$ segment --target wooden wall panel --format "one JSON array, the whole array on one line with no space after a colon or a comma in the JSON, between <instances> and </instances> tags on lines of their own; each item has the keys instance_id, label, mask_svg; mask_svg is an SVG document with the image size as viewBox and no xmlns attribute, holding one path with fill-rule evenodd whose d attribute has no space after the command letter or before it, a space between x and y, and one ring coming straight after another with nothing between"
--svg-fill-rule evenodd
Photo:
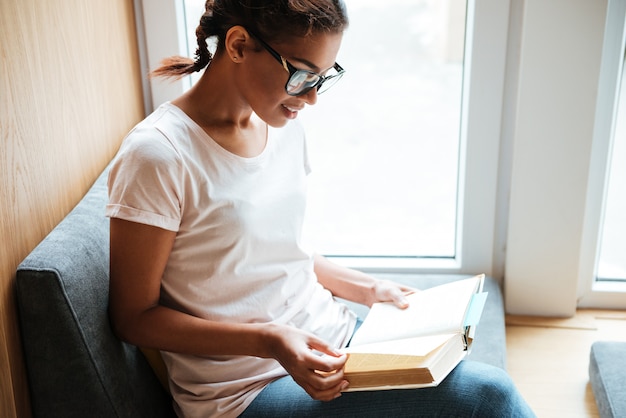
<instances>
[{"instance_id":1,"label":"wooden wall panel","mask_svg":"<svg viewBox=\"0 0 626 418\"><path fill-rule=\"evenodd\" d=\"M124 134L144 116L132 1L126 0L1 0L0 5L0 345L0 417L30 416L27 384L21 352L14 293L14 274L16 266L77 203L116 151Z\"/></svg>"}]
</instances>

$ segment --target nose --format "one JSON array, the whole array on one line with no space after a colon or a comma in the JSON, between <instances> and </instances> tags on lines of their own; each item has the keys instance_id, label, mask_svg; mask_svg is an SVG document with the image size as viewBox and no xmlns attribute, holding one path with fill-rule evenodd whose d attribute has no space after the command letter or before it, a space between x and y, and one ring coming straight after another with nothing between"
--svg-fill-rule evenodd
<instances>
[{"instance_id":1,"label":"nose","mask_svg":"<svg viewBox=\"0 0 626 418\"><path fill-rule=\"evenodd\" d=\"M301 96L308 105L312 105L316 104L318 97L318 93L317 88L313 88L306 93L302 95Z\"/></svg>"}]
</instances>

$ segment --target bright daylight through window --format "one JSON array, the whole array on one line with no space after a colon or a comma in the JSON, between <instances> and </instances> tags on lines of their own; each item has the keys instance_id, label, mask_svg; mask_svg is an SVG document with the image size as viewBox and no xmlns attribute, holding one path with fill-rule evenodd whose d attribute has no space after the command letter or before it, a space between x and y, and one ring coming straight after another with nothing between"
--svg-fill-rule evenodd
<instances>
[{"instance_id":1,"label":"bright daylight through window","mask_svg":"<svg viewBox=\"0 0 626 418\"><path fill-rule=\"evenodd\" d=\"M626 281L626 164L623 163L626 159L626 65L622 65L621 79L617 92L617 110L614 122L608 181L608 186L604 209L603 225L601 231L600 256L598 265L597 280L611 280ZM626 56L625 50L622 57Z\"/></svg>"},{"instance_id":2,"label":"bright daylight through window","mask_svg":"<svg viewBox=\"0 0 626 418\"><path fill-rule=\"evenodd\" d=\"M329 91L320 96L317 104L302 111L300 118L306 129L312 170L305 233L311 247L324 254L351 257L415 257L452 258L456 257L458 182L466 7L466 0L346 0L350 21L337 60L347 71L341 81ZM194 31L205 0L185 0L187 31L193 55L196 43Z\"/></svg>"},{"instance_id":3,"label":"bright daylight through window","mask_svg":"<svg viewBox=\"0 0 626 418\"><path fill-rule=\"evenodd\" d=\"M346 0L350 21L337 61L347 70L343 78L332 90L319 97L318 103L300 114L306 126L312 169L306 232L313 248L327 255L390 257L454 257L456 245L457 192L466 2L462 0L389 0L384 2L367 0Z\"/></svg>"}]
</instances>

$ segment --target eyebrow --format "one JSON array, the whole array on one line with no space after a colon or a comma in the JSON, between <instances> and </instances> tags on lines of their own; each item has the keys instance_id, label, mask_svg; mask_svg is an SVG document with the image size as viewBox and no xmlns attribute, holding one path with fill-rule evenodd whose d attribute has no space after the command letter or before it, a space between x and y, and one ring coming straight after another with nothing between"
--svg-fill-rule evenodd
<instances>
[{"instance_id":1,"label":"eyebrow","mask_svg":"<svg viewBox=\"0 0 626 418\"><path fill-rule=\"evenodd\" d=\"M273 55L277 55L276 59L277 58L284 60L289 61L292 66L294 65L290 61L296 61L305 65L318 74L322 74L328 71L336 66L336 62L331 66L327 69L323 71L317 66L308 60L297 56L289 57L284 56L279 52L277 51L265 41L253 32L248 30L248 32L251 36L255 38Z\"/></svg>"},{"instance_id":2,"label":"eyebrow","mask_svg":"<svg viewBox=\"0 0 626 418\"><path fill-rule=\"evenodd\" d=\"M336 63L333 63L331 66L324 70L322 70L317 66L311 62L306 59L294 56L289 58L288 61L292 62L292 66L293 65L293 61L296 61L303 64L307 66L312 70L319 74L325 73L334 67Z\"/></svg>"},{"instance_id":3,"label":"eyebrow","mask_svg":"<svg viewBox=\"0 0 626 418\"><path fill-rule=\"evenodd\" d=\"M300 63L304 64L310 68L312 70L317 71L315 72L320 71L320 68L311 62L306 59L293 56L295 57L290 57L288 60L291 62L296 61Z\"/></svg>"}]
</instances>

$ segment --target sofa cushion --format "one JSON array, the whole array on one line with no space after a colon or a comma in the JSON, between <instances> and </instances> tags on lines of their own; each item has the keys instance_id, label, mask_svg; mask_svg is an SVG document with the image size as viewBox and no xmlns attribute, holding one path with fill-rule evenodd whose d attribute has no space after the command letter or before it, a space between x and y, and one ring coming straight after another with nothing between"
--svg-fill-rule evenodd
<instances>
[{"instance_id":1,"label":"sofa cushion","mask_svg":"<svg viewBox=\"0 0 626 418\"><path fill-rule=\"evenodd\" d=\"M109 251L108 247L109 223L104 213L107 196L106 169L84 198L73 210L32 252L18 267L16 281L19 315L33 411L35 416L56 417L154 417L173 416L171 399L159 383L152 370L138 349L117 339L111 329L107 312L108 298Z\"/></svg>"},{"instance_id":2,"label":"sofa cushion","mask_svg":"<svg viewBox=\"0 0 626 418\"><path fill-rule=\"evenodd\" d=\"M598 409L601 418L609 418L626 417L626 342L604 341L600 341L592 344L590 356L589 375L592 388Z\"/></svg>"}]
</instances>

